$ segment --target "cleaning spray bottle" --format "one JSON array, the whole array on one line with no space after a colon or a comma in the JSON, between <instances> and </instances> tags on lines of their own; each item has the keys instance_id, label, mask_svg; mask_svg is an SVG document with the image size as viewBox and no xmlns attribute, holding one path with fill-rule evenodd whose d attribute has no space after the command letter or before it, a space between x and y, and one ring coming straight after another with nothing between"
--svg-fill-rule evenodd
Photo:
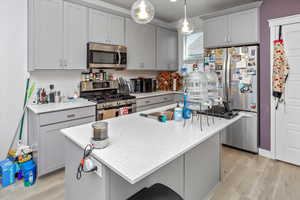
<instances>
[{"instance_id":1,"label":"cleaning spray bottle","mask_svg":"<svg viewBox=\"0 0 300 200\"><path fill-rule=\"evenodd\" d=\"M185 92L183 95L184 100L184 104L182 114L183 119L190 119L191 117L191 110L188 108L187 95Z\"/></svg>"}]
</instances>

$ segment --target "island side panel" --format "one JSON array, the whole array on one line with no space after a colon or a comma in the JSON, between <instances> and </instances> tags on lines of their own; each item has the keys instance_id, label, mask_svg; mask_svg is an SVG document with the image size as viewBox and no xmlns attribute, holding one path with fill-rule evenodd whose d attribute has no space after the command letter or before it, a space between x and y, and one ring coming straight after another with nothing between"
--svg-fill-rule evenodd
<instances>
[{"instance_id":1,"label":"island side panel","mask_svg":"<svg viewBox=\"0 0 300 200\"><path fill-rule=\"evenodd\" d=\"M216 186L220 181L220 169L221 165L220 158L220 138L219 134L215 134L215 135L185 154L185 200L198 200L205 199L209 194Z\"/></svg>"},{"instance_id":2,"label":"island side panel","mask_svg":"<svg viewBox=\"0 0 300 200\"><path fill-rule=\"evenodd\" d=\"M66 160L65 167L65 200L109 200L109 172L107 168L102 164L102 178L95 173L86 174L82 174L82 178L78 181L76 178L76 174L79 162L83 155L83 149L68 139L68 138L64 137L65 139L65 162Z\"/></svg>"},{"instance_id":3,"label":"island side panel","mask_svg":"<svg viewBox=\"0 0 300 200\"><path fill-rule=\"evenodd\" d=\"M140 181L135 184L131 184L121 177L114 172L110 171L110 200L124 200L128 198L140 190L146 187L149 187L157 183L161 183L169 187L183 197L184 193L184 156L180 156L180 157L166 165L144 179Z\"/></svg>"}]
</instances>

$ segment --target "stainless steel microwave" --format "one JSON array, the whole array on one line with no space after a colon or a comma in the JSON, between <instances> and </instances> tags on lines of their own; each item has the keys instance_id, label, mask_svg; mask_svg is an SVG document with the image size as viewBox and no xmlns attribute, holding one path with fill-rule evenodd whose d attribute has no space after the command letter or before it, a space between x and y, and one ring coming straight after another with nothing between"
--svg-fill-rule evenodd
<instances>
[{"instance_id":1,"label":"stainless steel microwave","mask_svg":"<svg viewBox=\"0 0 300 200\"><path fill-rule=\"evenodd\" d=\"M123 69L127 67L127 49L125 46L113 45L98 43L89 42L87 45L87 62L88 68L111 69Z\"/></svg>"}]
</instances>

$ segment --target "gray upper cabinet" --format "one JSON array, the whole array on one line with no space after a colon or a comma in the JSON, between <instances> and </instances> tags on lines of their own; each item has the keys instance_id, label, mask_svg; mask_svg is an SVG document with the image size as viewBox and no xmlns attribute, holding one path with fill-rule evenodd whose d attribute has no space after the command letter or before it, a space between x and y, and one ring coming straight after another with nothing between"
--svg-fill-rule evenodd
<instances>
[{"instance_id":1,"label":"gray upper cabinet","mask_svg":"<svg viewBox=\"0 0 300 200\"><path fill-rule=\"evenodd\" d=\"M86 53L87 31L87 8L79 5L66 2L59 0L29 0L29 71L43 69L86 69Z\"/></svg>"},{"instance_id":2,"label":"gray upper cabinet","mask_svg":"<svg viewBox=\"0 0 300 200\"><path fill-rule=\"evenodd\" d=\"M35 15L34 20L28 23L33 26L33 30L31 30L33 40L31 41L30 50L33 54L34 51L34 56L31 56L30 65L31 69L63 69L63 0L35 0L30 3L34 9L33 11Z\"/></svg>"},{"instance_id":3,"label":"gray upper cabinet","mask_svg":"<svg viewBox=\"0 0 300 200\"><path fill-rule=\"evenodd\" d=\"M178 47L177 49L178 43L178 37L177 32L172 31L162 28L158 27L157 30L157 41L156 39L157 45L156 43L157 51L157 69L160 70L165 70L176 71L178 68Z\"/></svg>"},{"instance_id":4,"label":"gray upper cabinet","mask_svg":"<svg viewBox=\"0 0 300 200\"><path fill-rule=\"evenodd\" d=\"M127 70L156 70L156 33L156 27L150 24L142 25L136 23L130 19L126 19L126 45L128 49L128 58Z\"/></svg>"},{"instance_id":5,"label":"gray upper cabinet","mask_svg":"<svg viewBox=\"0 0 300 200\"><path fill-rule=\"evenodd\" d=\"M231 44L237 44L235 45L241 44L245 44L258 43L259 41L258 24L258 10L256 9L252 9L250 10L231 14L228 19L229 25L229 33L228 42Z\"/></svg>"},{"instance_id":6,"label":"gray upper cabinet","mask_svg":"<svg viewBox=\"0 0 300 200\"><path fill-rule=\"evenodd\" d=\"M110 31L109 35L109 39L111 43L111 44L116 45L125 45L125 18L123 17L112 15L110 15L109 31Z\"/></svg>"},{"instance_id":7,"label":"gray upper cabinet","mask_svg":"<svg viewBox=\"0 0 300 200\"><path fill-rule=\"evenodd\" d=\"M87 35L88 25L87 20L88 8L75 4L64 2L64 59L64 67L70 69L86 69L86 53Z\"/></svg>"},{"instance_id":8,"label":"gray upper cabinet","mask_svg":"<svg viewBox=\"0 0 300 200\"><path fill-rule=\"evenodd\" d=\"M223 16L214 18L206 20L205 19L204 26L204 47L217 47L226 46L227 42L228 30L228 17L226 16Z\"/></svg>"},{"instance_id":9,"label":"gray upper cabinet","mask_svg":"<svg viewBox=\"0 0 300 200\"><path fill-rule=\"evenodd\" d=\"M89 9L89 41L94 42L111 44L118 45L124 45L124 35L125 25L124 18L122 17L112 15L93 9Z\"/></svg>"},{"instance_id":10,"label":"gray upper cabinet","mask_svg":"<svg viewBox=\"0 0 300 200\"><path fill-rule=\"evenodd\" d=\"M108 34L109 30L108 32L109 26L108 28L109 19L109 15L103 12L93 9L89 9L89 41L93 42L104 43L109 43Z\"/></svg>"},{"instance_id":11,"label":"gray upper cabinet","mask_svg":"<svg viewBox=\"0 0 300 200\"><path fill-rule=\"evenodd\" d=\"M254 44L259 43L259 15L258 8L253 9L239 12L238 12L223 16L208 19L204 21L204 47L207 48L221 47L238 45L249 44Z\"/></svg>"}]
</instances>

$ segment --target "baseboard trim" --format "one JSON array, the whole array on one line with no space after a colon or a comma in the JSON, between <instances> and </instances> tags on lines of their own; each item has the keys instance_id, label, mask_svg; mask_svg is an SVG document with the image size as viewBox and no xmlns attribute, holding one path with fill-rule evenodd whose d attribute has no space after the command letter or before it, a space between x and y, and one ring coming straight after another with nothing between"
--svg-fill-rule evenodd
<instances>
[{"instance_id":1,"label":"baseboard trim","mask_svg":"<svg viewBox=\"0 0 300 200\"><path fill-rule=\"evenodd\" d=\"M270 159L275 159L272 152L264 149L259 148L259 155Z\"/></svg>"},{"instance_id":2,"label":"baseboard trim","mask_svg":"<svg viewBox=\"0 0 300 200\"><path fill-rule=\"evenodd\" d=\"M201 200L211 200L212 199L215 192L217 188L221 183L220 181L218 184L214 186L214 188Z\"/></svg>"}]
</instances>

